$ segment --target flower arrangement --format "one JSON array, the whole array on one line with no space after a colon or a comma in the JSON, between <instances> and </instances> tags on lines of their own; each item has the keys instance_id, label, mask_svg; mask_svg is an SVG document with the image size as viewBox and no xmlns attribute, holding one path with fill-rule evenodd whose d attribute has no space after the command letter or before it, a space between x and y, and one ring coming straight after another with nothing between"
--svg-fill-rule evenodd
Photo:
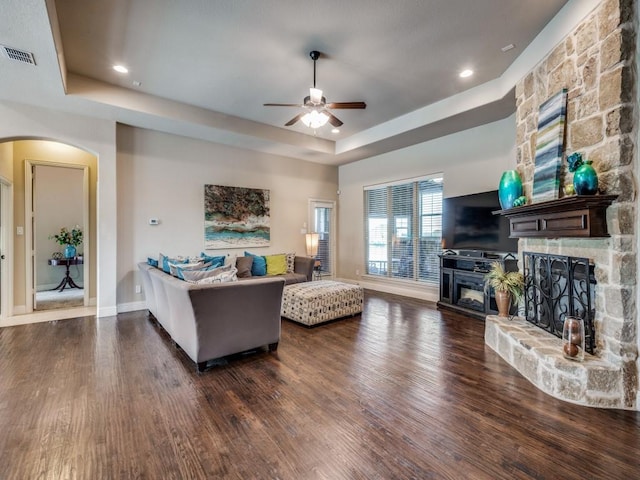
<instances>
[{"instance_id":1,"label":"flower arrangement","mask_svg":"<svg viewBox=\"0 0 640 480\"><path fill-rule=\"evenodd\" d=\"M62 227L59 233L48 237L49 239L53 239L62 246L71 245L75 247L79 246L83 241L83 234L78 224L69 231L66 227Z\"/></svg>"},{"instance_id":2,"label":"flower arrangement","mask_svg":"<svg viewBox=\"0 0 640 480\"><path fill-rule=\"evenodd\" d=\"M582 158L582 154L578 152L575 152L567 157L568 168L569 172L573 173L581 166L586 162Z\"/></svg>"},{"instance_id":3,"label":"flower arrangement","mask_svg":"<svg viewBox=\"0 0 640 480\"><path fill-rule=\"evenodd\" d=\"M488 289L489 287L493 288L495 292L503 291L509 292L515 304L519 304L524 296L524 277L522 273L518 271L506 272L502 264L498 262L493 262L490 270L485 276L485 288Z\"/></svg>"}]
</instances>

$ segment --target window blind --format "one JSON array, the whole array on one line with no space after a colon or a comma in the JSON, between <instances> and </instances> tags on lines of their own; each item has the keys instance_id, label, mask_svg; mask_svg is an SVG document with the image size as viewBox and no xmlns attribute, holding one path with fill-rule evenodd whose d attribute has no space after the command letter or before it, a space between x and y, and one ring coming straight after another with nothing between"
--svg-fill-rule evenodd
<instances>
[{"instance_id":1,"label":"window blind","mask_svg":"<svg viewBox=\"0 0 640 480\"><path fill-rule=\"evenodd\" d=\"M438 255L441 251L442 219L442 176L432 176L402 183L395 182L390 184L365 188L365 236L366 274L401 279L434 283L439 283L439 262Z\"/></svg>"}]
</instances>

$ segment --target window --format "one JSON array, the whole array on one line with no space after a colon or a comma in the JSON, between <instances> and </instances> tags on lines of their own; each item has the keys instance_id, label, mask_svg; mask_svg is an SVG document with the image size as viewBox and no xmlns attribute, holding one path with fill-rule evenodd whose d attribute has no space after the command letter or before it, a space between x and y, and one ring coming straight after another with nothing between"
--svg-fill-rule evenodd
<instances>
[{"instance_id":1,"label":"window","mask_svg":"<svg viewBox=\"0 0 640 480\"><path fill-rule=\"evenodd\" d=\"M365 188L365 220L366 274L434 283L439 283L439 262L438 255L441 251L442 221L442 177L441 175L394 184Z\"/></svg>"}]
</instances>

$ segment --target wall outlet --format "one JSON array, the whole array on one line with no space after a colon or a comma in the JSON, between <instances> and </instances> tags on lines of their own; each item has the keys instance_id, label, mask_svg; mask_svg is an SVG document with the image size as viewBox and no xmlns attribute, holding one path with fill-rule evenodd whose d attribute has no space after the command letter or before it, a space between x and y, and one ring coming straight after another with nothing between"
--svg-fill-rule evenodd
<instances>
[{"instance_id":1,"label":"wall outlet","mask_svg":"<svg viewBox=\"0 0 640 480\"><path fill-rule=\"evenodd\" d=\"M356 276L359 276L360 275L360 271L361 270L357 269L355 271Z\"/></svg>"},{"instance_id":2,"label":"wall outlet","mask_svg":"<svg viewBox=\"0 0 640 480\"><path fill-rule=\"evenodd\" d=\"M140 294L141 292L141 285L137 284L139 285L135 285L135 292L136 294Z\"/></svg>"}]
</instances>

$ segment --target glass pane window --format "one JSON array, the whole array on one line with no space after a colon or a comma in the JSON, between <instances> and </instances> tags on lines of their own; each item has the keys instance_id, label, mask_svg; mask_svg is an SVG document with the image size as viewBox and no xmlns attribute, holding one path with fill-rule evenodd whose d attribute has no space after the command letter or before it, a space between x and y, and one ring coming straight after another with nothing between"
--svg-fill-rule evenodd
<instances>
[{"instance_id":1,"label":"glass pane window","mask_svg":"<svg viewBox=\"0 0 640 480\"><path fill-rule=\"evenodd\" d=\"M366 273L371 275L434 283L439 283L439 265L438 256L441 252L442 214L442 179L439 175L430 178L398 184L365 188L365 223Z\"/></svg>"},{"instance_id":2,"label":"glass pane window","mask_svg":"<svg viewBox=\"0 0 640 480\"><path fill-rule=\"evenodd\" d=\"M320 275L330 275L331 273L332 258L331 245L331 218L332 208L320 207L314 207L314 222L315 232L319 234L318 245L318 252L316 258L320 263Z\"/></svg>"}]
</instances>

